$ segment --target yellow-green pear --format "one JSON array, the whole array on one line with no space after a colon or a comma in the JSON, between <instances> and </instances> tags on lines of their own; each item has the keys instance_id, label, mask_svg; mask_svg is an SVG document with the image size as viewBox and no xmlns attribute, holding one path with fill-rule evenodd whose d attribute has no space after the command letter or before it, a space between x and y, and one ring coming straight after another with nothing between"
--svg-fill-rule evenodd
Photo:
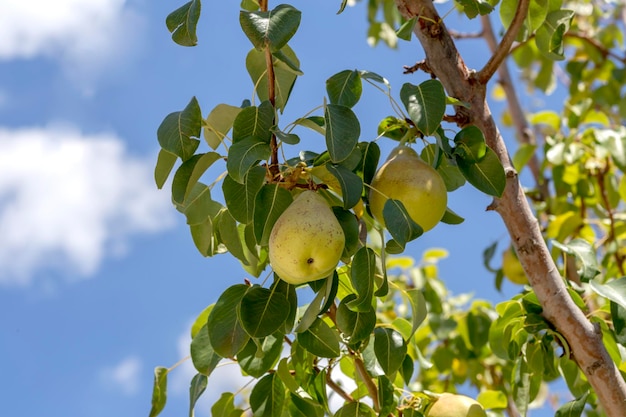
<instances>
[{"instance_id":1,"label":"yellow-green pear","mask_svg":"<svg viewBox=\"0 0 626 417\"><path fill-rule=\"evenodd\" d=\"M413 149L406 146L400 145L392 150L387 160L376 173L370 185L369 201L372 214L384 227L383 209L387 200L392 199L401 201L412 220L422 227L424 231L430 230L442 219L447 207L447 191L444 181L437 171L421 159Z\"/></svg>"},{"instance_id":2,"label":"yellow-green pear","mask_svg":"<svg viewBox=\"0 0 626 417\"><path fill-rule=\"evenodd\" d=\"M448 393L444 393L435 401L427 412L426 417L486 417L487 415L482 405L473 399L467 396Z\"/></svg>"},{"instance_id":3,"label":"yellow-green pear","mask_svg":"<svg viewBox=\"0 0 626 417\"><path fill-rule=\"evenodd\" d=\"M502 261L502 270L504 277L508 279L511 283L522 285L528 284L528 279L526 274L519 260L512 247L511 247L503 252Z\"/></svg>"},{"instance_id":4,"label":"yellow-green pear","mask_svg":"<svg viewBox=\"0 0 626 417\"><path fill-rule=\"evenodd\" d=\"M329 276L336 267L341 257L345 244L345 236L341 226L325 199L314 191L308 190L300 194L288 208L279 217L273 227L269 239L269 260L274 271L280 278L289 283L296 285L320 279Z\"/></svg>"}]
</instances>

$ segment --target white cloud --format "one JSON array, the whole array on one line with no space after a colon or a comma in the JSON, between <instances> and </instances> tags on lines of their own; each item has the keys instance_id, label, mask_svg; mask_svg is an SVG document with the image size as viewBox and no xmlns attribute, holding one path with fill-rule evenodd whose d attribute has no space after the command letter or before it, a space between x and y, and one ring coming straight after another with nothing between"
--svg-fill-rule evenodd
<instances>
[{"instance_id":1,"label":"white cloud","mask_svg":"<svg viewBox=\"0 0 626 417\"><path fill-rule=\"evenodd\" d=\"M116 389L128 396L132 396L138 392L142 382L140 380L142 368L142 363L140 359L134 356L126 358L116 365L106 368L101 371L101 379L106 386Z\"/></svg>"},{"instance_id":2,"label":"white cloud","mask_svg":"<svg viewBox=\"0 0 626 417\"><path fill-rule=\"evenodd\" d=\"M1 0L0 5L0 60L27 59L43 56L61 59L66 69L81 74L99 72L112 66L104 63L119 65L142 33L143 19L129 7L126 0Z\"/></svg>"},{"instance_id":3,"label":"white cloud","mask_svg":"<svg viewBox=\"0 0 626 417\"><path fill-rule=\"evenodd\" d=\"M173 225L174 213L167 192L157 190L152 177L152 160L144 160L128 155L121 140L110 134L86 135L74 129L57 127L9 130L0 127L0 232L0 284L26 285L32 282L36 273L51 268L81 276L88 276L94 273L107 256L114 255L127 244L128 238L134 234L156 232Z\"/></svg>"}]
</instances>

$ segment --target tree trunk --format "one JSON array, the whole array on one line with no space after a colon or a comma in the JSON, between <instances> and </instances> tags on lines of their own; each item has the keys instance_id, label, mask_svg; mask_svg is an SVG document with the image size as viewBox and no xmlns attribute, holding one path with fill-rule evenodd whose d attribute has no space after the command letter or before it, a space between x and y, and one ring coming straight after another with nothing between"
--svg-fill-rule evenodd
<instances>
[{"instance_id":1,"label":"tree trunk","mask_svg":"<svg viewBox=\"0 0 626 417\"><path fill-rule=\"evenodd\" d=\"M449 95L470 104L469 108L458 108L457 112L464 125L472 124L481 129L488 145L498 156L505 169L508 183L502 197L494 200L490 208L498 212L504 221L522 265L543 308L543 315L567 340L574 358L596 392L599 401L609 417L626 417L626 384L603 344L601 331L590 322L572 300L546 245L537 221L524 194L504 143L486 101L486 84L507 55L519 25L514 21L504 37L497 51L484 68L477 72L467 68L444 24L430 0L395 0L400 12L407 18L418 17L414 32L422 45L426 55L425 66L441 81ZM524 17L528 7L528 0L519 2L518 15Z\"/></svg>"}]
</instances>

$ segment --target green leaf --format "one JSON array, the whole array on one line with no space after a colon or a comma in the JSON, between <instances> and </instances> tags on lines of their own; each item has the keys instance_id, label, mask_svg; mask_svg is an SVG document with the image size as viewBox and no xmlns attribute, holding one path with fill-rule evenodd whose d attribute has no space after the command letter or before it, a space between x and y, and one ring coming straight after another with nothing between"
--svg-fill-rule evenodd
<instances>
[{"instance_id":1,"label":"green leaf","mask_svg":"<svg viewBox=\"0 0 626 417\"><path fill-rule=\"evenodd\" d=\"M424 148L420 154L421 158L430 165L436 167L436 169L444 181L448 192L454 191L464 185L466 181L456 164L446 157L448 156L442 155L441 148L435 144L429 144Z\"/></svg>"},{"instance_id":2,"label":"green leaf","mask_svg":"<svg viewBox=\"0 0 626 417\"><path fill-rule=\"evenodd\" d=\"M290 402L288 405L289 417L322 417L325 415L323 406L315 401L311 399L307 398L303 398L293 392L290 396Z\"/></svg>"},{"instance_id":3,"label":"green leaf","mask_svg":"<svg viewBox=\"0 0 626 417\"><path fill-rule=\"evenodd\" d=\"M227 175L223 181L222 190L227 208L235 220L241 223L246 224L250 223L253 218L254 203L256 195L261 188L264 182L266 173L266 168L259 166L255 166L250 169L244 179L243 183L239 183Z\"/></svg>"},{"instance_id":4,"label":"green leaf","mask_svg":"<svg viewBox=\"0 0 626 417\"><path fill-rule=\"evenodd\" d=\"M505 392L501 391L491 390L485 390L478 394L477 400L484 408L489 409L504 409L508 406L508 401Z\"/></svg>"},{"instance_id":5,"label":"green leaf","mask_svg":"<svg viewBox=\"0 0 626 417\"><path fill-rule=\"evenodd\" d=\"M330 102L334 104L345 106L351 108L359 101L362 91L362 85L360 76L358 71L354 70L344 70L327 79L326 84L326 88Z\"/></svg>"},{"instance_id":6,"label":"green leaf","mask_svg":"<svg viewBox=\"0 0 626 417\"><path fill-rule=\"evenodd\" d=\"M620 130L604 129L596 129L593 133L597 142L607 149L611 156L613 161L621 171L626 171L626 128L622 127Z\"/></svg>"},{"instance_id":7,"label":"green leaf","mask_svg":"<svg viewBox=\"0 0 626 417\"><path fill-rule=\"evenodd\" d=\"M361 175L365 184L370 184L376 172L380 156L380 147L374 142L362 142L358 144L361 151L361 161L357 167L356 172ZM366 191L365 194L369 194Z\"/></svg>"},{"instance_id":8,"label":"green leaf","mask_svg":"<svg viewBox=\"0 0 626 417\"><path fill-rule=\"evenodd\" d=\"M464 176L475 188L491 196L500 197L504 191L506 184L506 177L502 166L496 154L487 146L485 156L478 162L469 162L465 160L459 155L455 153L457 165Z\"/></svg>"},{"instance_id":9,"label":"green leaf","mask_svg":"<svg viewBox=\"0 0 626 417\"><path fill-rule=\"evenodd\" d=\"M537 146L533 144L521 144L516 151L512 159L513 165L517 172L521 172L523 169L531 159L535 153Z\"/></svg>"},{"instance_id":10,"label":"green leaf","mask_svg":"<svg viewBox=\"0 0 626 417\"><path fill-rule=\"evenodd\" d=\"M171 13L166 17L166 25L169 31L172 35L172 39L178 44L184 46L195 46L197 43L196 29L201 10L201 0L192 0Z\"/></svg>"},{"instance_id":11,"label":"green leaf","mask_svg":"<svg viewBox=\"0 0 626 417\"><path fill-rule=\"evenodd\" d=\"M223 210L215 220L217 228L217 233L219 240L234 257L241 261L244 265L248 265L248 261L245 250L244 251L245 242L243 243L235 220L229 212L228 210Z\"/></svg>"},{"instance_id":12,"label":"green leaf","mask_svg":"<svg viewBox=\"0 0 626 417\"><path fill-rule=\"evenodd\" d=\"M330 163L325 166L331 174L337 179L340 185L343 201L343 208L347 210L355 206L360 201L363 188L363 183L360 177L341 165L335 165Z\"/></svg>"},{"instance_id":13,"label":"green leaf","mask_svg":"<svg viewBox=\"0 0 626 417\"><path fill-rule=\"evenodd\" d=\"M192 239L197 249L203 256L208 257L215 255L218 243L215 238L214 233L213 220L210 218L206 218L203 222L190 225L190 230L192 237Z\"/></svg>"},{"instance_id":14,"label":"green leaf","mask_svg":"<svg viewBox=\"0 0 626 417\"><path fill-rule=\"evenodd\" d=\"M239 309L241 323L248 334L252 337L259 338L267 336L273 333L281 327L287 317L284 313L290 308L289 302L283 293L275 291L256 285L248 289L241 302Z\"/></svg>"},{"instance_id":15,"label":"green leaf","mask_svg":"<svg viewBox=\"0 0 626 417\"><path fill-rule=\"evenodd\" d=\"M211 196L209 187L202 183L197 182L192 188L184 202L176 205L177 210L184 214L187 220L187 224L194 225L203 224L208 219L214 219L223 208L221 204L213 200Z\"/></svg>"},{"instance_id":16,"label":"green leaf","mask_svg":"<svg viewBox=\"0 0 626 417\"><path fill-rule=\"evenodd\" d=\"M383 416L394 415L394 411L396 410L397 402L394 395L395 391L394 385L389 378L383 375L378 377L378 395L379 403L380 407L379 416Z\"/></svg>"},{"instance_id":17,"label":"green leaf","mask_svg":"<svg viewBox=\"0 0 626 417\"><path fill-rule=\"evenodd\" d=\"M345 238L345 244L342 256L342 259L350 259L361 245L359 238L359 224L357 219L353 212L341 208L335 205L332 209L343 230Z\"/></svg>"},{"instance_id":18,"label":"green leaf","mask_svg":"<svg viewBox=\"0 0 626 417\"><path fill-rule=\"evenodd\" d=\"M275 81L275 105L278 110L283 111L288 100L298 75L291 66L299 66L300 62L294 52L287 44L280 52L281 59L273 62ZM269 94L266 57L263 51L252 49L248 54L246 58L246 68L256 88L256 93L261 101L266 102L269 98ZM273 56L278 57L280 53L276 52Z\"/></svg>"},{"instance_id":19,"label":"green leaf","mask_svg":"<svg viewBox=\"0 0 626 417\"><path fill-rule=\"evenodd\" d=\"M308 351L314 355L325 358L334 358L340 356L340 341L337 332L333 330L322 320L318 318L313 323L307 330L297 335L298 342Z\"/></svg>"},{"instance_id":20,"label":"green leaf","mask_svg":"<svg viewBox=\"0 0 626 417\"><path fill-rule=\"evenodd\" d=\"M241 302L249 287L243 284L237 284L228 288L221 294L216 303L208 318L207 325L207 329L209 334L211 345L216 353L224 358L233 358L247 343L249 336L243 328L238 318L236 313Z\"/></svg>"},{"instance_id":21,"label":"green leaf","mask_svg":"<svg viewBox=\"0 0 626 417\"><path fill-rule=\"evenodd\" d=\"M446 224L455 225L460 224L464 222L464 218L460 216L452 210L449 208L447 208L445 213L441 220L441 222Z\"/></svg>"},{"instance_id":22,"label":"green leaf","mask_svg":"<svg viewBox=\"0 0 626 417\"><path fill-rule=\"evenodd\" d=\"M485 156L487 149L484 136L481 130L477 126L471 125L466 127L457 133L454 139L455 147L454 154L468 163L476 163L482 160Z\"/></svg>"},{"instance_id":23,"label":"green leaf","mask_svg":"<svg viewBox=\"0 0 626 417\"><path fill-rule=\"evenodd\" d=\"M215 402L211 408L211 417L235 417L234 397L235 397L233 393L226 392L221 394L220 398ZM239 414L238 417L242 414Z\"/></svg>"},{"instance_id":24,"label":"green leaf","mask_svg":"<svg viewBox=\"0 0 626 417\"><path fill-rule=\"evenodd\" d=\"M190 335L192 339L196 336L206 323L209 315L213 307L213 303L204 309L197 317L192 326L190 330Z\"/></svg>"},{"instance_id":25,"label":"green leaf","mask_svg":"<svg viewBox=\"0 0 626 417\"><path fill-rule=\"evenodd\" d=\"M210 341L207 325L205 324L195 336L192 340L190 347L190 355L194 366L199 373L208 377L213 371L222 358L215 353Z\"/></svg>"},{"instance_id":26,"label":"green leaf","mask_svg":"<svg viewBox=\"0 0 626 417\"><path fill-rule=\"evenodd\" d=\"M271 138L271 129L274 124L274 109L269 101L263 101L258 107L254 106L249 106L242 109L236 117L233 123L233 146L240 141L248 139L252 137L261 142L269 143Z\"/></svg>"},{"instance_id":27,"label":"green leaf","mask_svg":"<svg viewBox=\"0 0 626 417\"><path fill-rule=\"evenodd\" d=\"M285 399L285 388L281 380L275 373L271 373L260 379L251 391L249 401L254 417L275 417L281 415Z\"/></svg>"},{"instance_id":28,"label":"green leaf","mask_svg":"<svg viewBox=\"0 0 626 417\"><path fill-rule=\"evenodd\" d=\"M414 17L404 22L396 32L397 37L406 41L410 41L412 36L415 25L417 21L417 17Z\"/></svg>"},{"instance_id":29,"label":"green leaf","mask_svg":"<svg viewBox=\"0 0 626 417\"><path fill-rule=\"evenodd\" d=\"M538 49L547 57L553 60L562 60L565 58L564 53L564 35L569 29L571 21L574 15L573 10L557 10L548 13L544 23L536 30L536 44Z\"/></svg>"},{"instance_id":30,"label":"green leaf","mask_svg":"<svg viewBox=\"0 0 626 417\"><path fill-rule=\"evenodd\" d=\"M377 414L366 403L354 402L349 402L340 408L334 415L336 417L375 417Z\"/></svg>"},{"instance_id":31,"label":"green leaf","mask_svg":"<svg viewBox=\"0 0 626 417\"><path fill-rule=\"evenodd\" d=\"M566 403L560 407L555 413L555 417L578 417L582 416L586 403L589 393L587 392L580 397L576 399Z\"/></svg>"},{"instance_id":32,"label":"green leaf","mask_svg":"<svg viewBox=\"0 0 626 417\"><path fill-rule=\"evenodd\" d=\"M415 332L420 325L427 317L427 312L426 301L423 294L421 290L413 288L405 291L401 290L402 295L404 295L407 299L411 308L411 319L412 325L411 332L407 340L409 340L415 333Z\"/></svg>"},{"instance_id":33,"label":"green leaf","mask_svg":"<svg viewBox=\"0 0 626 417\"><path fill-rule=\"evenodd\" d=\"M294 201L290 192L283 188L275 184L265 184L256 195L253 216L253 226L254 234L257 244L263 246L267 245L273 225L286 208Z\"/></svg>"},{"instance_id":34,"label":"green leaf","mask_svg":"<svg viewBox=\"0 0 626 417\"><path fill-rule=\"evenodd\" d=\"M271 51L278 51L289 41L296 32L299 26L301 18L301 12L293 7L289 5L282 4L270 11L256 11L252 12L244 11L240 11L240 23L244 32L256 49L261 50L269 47Z\"/></svg>"},{"instance_id":35,"label":"green leaf","mask_svg":"<svg viewBox=\"0 0 626 417\"><path fill-rule=\"evenodd\" d=\"M203 132L206 143L214 150L220 145L227 134L233 126L234 121L242 109L238 107L225 104L219 104L214 108L213 108L205 120Z\"/></svg>"},{"instance_id":36,"label":"green leaf","mask_svg":"<svg viewBox=\"0 0 626 417\"><path fill-rule=\"evenodd\" d=\"M589 281L590 287L598 294L612 301L622 307L626 309L626 276L618 279L612 280L603 285L596 280Z\"/></svg>"},{"instance_id":37,"label":"green leaf","mask_svg":"<svg viewBox=\"0 0 626 417\"><path fill-rule=\"evenodd\" d=\"M357 299L355 294L349 294L342 300L337 309L336 317L338 329L345 335L351 345L368 339L375 327L376 321L376 312L372 307L369 311L360 312L351 310L347 305Z\"/></svg>"},{"instance_id":38,"label":"green leaf","mask_svg":"<svg viewBox=\"0 0 626 417\"><path fill-rule=\"evenodd\" d=\"M232 179L241 184L243 184L246 175L250 169L259 163L259 161L269 159L271 152L270 144L260 141L252 136L232 144L229 150L227 162L227 170Z\"/></svg>"},{"instance_id":39,"label":"green leaf","mask_svg":"<svg viewBox=\"0 0 626 417\"><path fill-rule=\"evenodd\" d=\"M297 314L298 306L296 290L295 291L296 286L288 283L280 279L279 280L275 274L274 278L274 282L271 287L272 290L284 295L289 304L289 310L287 314L283 311L283 315L286 317L284 321L283 327L280 331L285 334L290 333L293 329L295 318Z\"/></svg>"},{"instance_id":40,"label":"green leaf","mask_svg":"<svg viewBox=\"0 0 626 417\"><path fill-rule=\"evenodd\" d=\"M192 189L196 184L200 178L213 163L221 158L221 156L214 152L211 152L194 155L183 163L176 172L172 184L172 197L175 204L183 204Z\"/></svg>"},{"instance_id":41,"label":"green leaf","mask_svg":"<svg viewBox=\"0 0 626 417\"><path fill-rule=\"evenodd\" d=\"M303 315L301 316L300 321L294 331L298 333L304 332L316 321L318 316L322 311L328 300L331 299L331 295L336 291L334 288L334 282L337 278L337 274L335 270L332 279L323 279L324 287L318 290L315 297L309 304Z\"/></svg>"},{"instance_id":42,"label":"green leaf","mask_svg":"<svg viewBox=\"0 0 626 417\"><path fill-rule=\"evenodd\" d=\"M199 145L200 141L191 137L196 138L200 136L202 124L202 117L200 108L197 99L193 97L184 110L171 113L166 117L160 125L157 131L157 136L160 146L167 151L178 156L184 161L190 158L194 153Z\"/></svg>"},{"instance_id":43,"label":"green leaf","mask_svg":"<svg viewBox=\"0 0 626 417\"><path fill-rule=\"evenodd\" d=\"M162 367L156 367L154 371L154 380L152 396L152 406L150 412L149 417L155 417L159 415L164 408L166 403L167 397L167 376L169 371L168 368Z\"/></svg>"},{"instance_id":44,"label":"green leaf","mask_svg":"<svg viewBox=\"0 0 626 417\"><path fill-rule=\"evenodd\" d=\"M279 333L275 335L270 335L260 340L256 340L250 339L245 347L237 356L237 360L241 368L246 374L256 378L260 378L268 371L274 367L281 355L284 341L282 334Z\"/></svg>"},{"instance_id":45,"label":"green leaf","mask_svg":"<svg viewBox=\"0 0 626 417\"><path fill-rule=\"evenodd\" d=\"M389 116L380 121L377 130L378 134L389 138L394 140L399 141L406 135L410 128L410 126L405 120L396 118L395 116Z\"/></svg>"},{"instance_id":46,"label":"green leaf","mask_svg":"<svg viewBox=\"0 0 626 417\"><path fill-rule=\"evenodd\" d=\"M383 210L383 216L386 226L393 238L395 242L399 245L401 250L403 250L407 242L415 239L423 234L423 229L416 223L412 220L401 201L392 199L388 199L385 203Z\"/></svg>"},{"instance_id":47,"label":"green leaf","mask_svg":"<svg viewBox=\"0 0 626 417\"><path fill-rule=\"evenodd\" d=\"M350 155L357 144L360 134L360 125L356 116L349 107L343 106L331 103L326 106L324 116L326 128L325 134L326 140L326 144L332 163L338 163L346 159Z\"/></svg>"},{"instance_id":48,"label":"green leaf","mask_svg":"<svg viewBox=\"0 0 626 417\"><path fill-rule=\"evenodd\" d=\"M351 264L350 275L351 283L357 294L357 298L349 303L347 307L356 312L366 312L373 309L372 303L372 299L374 292L374 279L376 272L376 254L372 249L365 247L361 247L355 254Z\"/></svg>"},{"instance_id":49,"label":"green leaf","mask_svg":"<svg viewBox=\"0 0 626 417\"><path fill-rule=\"evenodd\" d=\"M558 248L567 254L575 256L580 267L577 271L581 279L585 282L591 280L600 273L600 269L598 265L595 250L589 242L581 238L577 238L564 245L556 241L552 242L554 246Z\"/></svg>"},{"instance_id":50,"label":"green leaf","mask_svg":"<svg viewBox=\"0 0 626 417\"><path fill-rule=\"evenodd\" d=\"M283 383L292 394L297 394L300 390L300 385L296 380L289 365L289 359L285 357L279 361L276 371L277 374L281 379Z\"/></svg>"},{"instance_id":51,"label":"green leaf","mask_svg":"<svg viewBox=\"0 0 626 417\"><path fill-rule=\"evenodd\" d=\"M199 399L206 389L208 382L208 378L204 375L200 374L196 374L192 379L190 386L189 393L190 398L189 403L189 417L194 417L194 409L198 399Z\"/></svg>"},{"instance_id":52,"label":"green leaf","mask_svg":"<svg viewBox=\"0 0 626 417\"><path fill-rule=\"evenodd\" d=\"M615 337L618 343L626 347L626 309L614 301L610 301L610 307L611 317L614 328Z\"/></svg>"},{"instance_id":53,"label":"green leaf","mask_svg":"<svg viewBox=\"0 0 626 417\"><path fill-rule=\"evenodd\" d=\"M468 18L472 19L479 15L483 16L488 14L493 11L493 7L488 1L482 0L456 0L462 7L464 12Z\"/></svg>"},{"instance_id":54,"label":"green leaf","mask_svg":"<svg viewBox=\"0 0 626 417\"><path fill-rule=\"evenodd\" d=\"M416 86L406 82L402 87L400 93L400 97L410 117L420 131L425 135L430 135L436 131L442 121L446 105L446 96L442 84L437 80L428 80Z\"/></svg>"},{"instance_id":55,"label":"green leaf","mask_svg":"<svg viewBox=\"0 0 626 417\"><path fill-rule=\"evenodd\" d=\"M169 152L162 148L159 152L155 168L154 175L155 182L158 188L161 189L165 183L175 164L178 157L174 154Z\"/></svg>"},{"instance_id":56,"label":"green leaf","mask_svg":"<svg viewBox=\"0 0 626 417\"><path fill-rule=\"evenodd\" d=\"M407 353L407 346L401 334L394 329L378 327L374 331L374 349L376 357L385 374L390 377L400 368Z\"/></svg>"},{"instance_id":57,"label":"green leaf","mask_svg":"<svg viewBox=\"0 0 626 417\"><path fill-rule=\"evenodd\" d=\"M272 126L271 131L276 137L279 141L292 145L298 144L300 141L300 139L298 135L281 131L277 126Z\"/></svg>"}]
</instances>

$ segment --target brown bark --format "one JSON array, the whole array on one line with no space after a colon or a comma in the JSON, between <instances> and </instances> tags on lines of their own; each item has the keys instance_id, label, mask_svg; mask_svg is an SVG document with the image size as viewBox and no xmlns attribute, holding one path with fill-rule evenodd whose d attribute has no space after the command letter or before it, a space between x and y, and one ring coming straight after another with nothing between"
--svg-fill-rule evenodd
<instances>
[{"instance_id":1,"label":"brown bark","mask_svg":"<svg viewBox=\"0 0 626 417\"><path fill-rule=\"evenodd\" d=\"M601 332L585 316L569 296L563 280L552 258L542 235L537 221L524 194L502 138L486 102L486 74L493 74L495 67L499 67L506 54L498 54L500 61L490 60L485 70L476 72L467 68L444 24L430 0L395 0L400 11L406 18L419 17L414 31L426 54L426 65L442 83L449 95L470 104L470 108L457 108L461 116L458 120L465 120L481 129L488 145L498 156L505 169L507 177L507 185L502 197L494 200L491 207L500 214L507 228L522 265L543 308L544 316L567 340L575 360L588 379L596 393L599 401L609 417L626 417L626 384L603 344ZM517 11L526 14L528 1L521 0ZM507 42L511 39L505 36L505 41L499 45L498 51L508 50Z\"/></svg>"}]
</instances>

